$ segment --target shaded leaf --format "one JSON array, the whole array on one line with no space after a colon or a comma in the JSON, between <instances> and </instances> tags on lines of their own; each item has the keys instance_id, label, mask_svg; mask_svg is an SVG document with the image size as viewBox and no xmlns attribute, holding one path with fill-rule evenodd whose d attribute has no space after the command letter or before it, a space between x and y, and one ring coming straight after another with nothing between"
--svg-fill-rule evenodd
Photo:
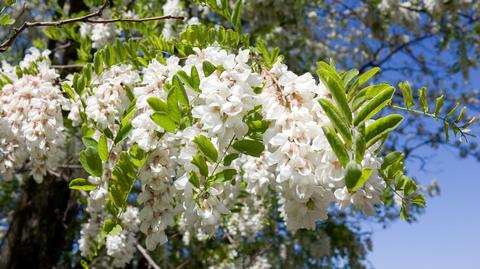
<instances>
[{"instance_id":1,"label":"shaded leaf","mask_svg":"<svg viewBox=\"0 0 480 269\"><path fill-rule=\"evenodd\" d=\"M255 140L243 139L245 140L240 140L233 143L232 146L234 149L240 152L251 156L258 157L263 153L264 149L264 145L262 142Z\"/></svg>"},{"instance_id":2,"label":"shaded leaf","mask_svg":"<svg viewBox=\"0 0 480 269\"><path fill-rule=\"evenodd\" d=\"M96 189L96 186L91 183L86 179L82 178L76 178L71 181L70 180L69 187L71 189L76 190L91 191Z\"/></svg>"}]
</instances>

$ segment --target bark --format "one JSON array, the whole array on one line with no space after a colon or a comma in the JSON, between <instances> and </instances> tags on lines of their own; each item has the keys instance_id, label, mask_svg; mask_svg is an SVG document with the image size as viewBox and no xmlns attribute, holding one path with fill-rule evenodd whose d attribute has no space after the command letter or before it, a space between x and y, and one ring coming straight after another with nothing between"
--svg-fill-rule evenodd
<instances>
[{"instance_id":1,"label":"bark","mask_svg":"<svg viewBox=\"0 0 480 269\"><path fill-rule=\"evenodd\" d=\"M71 242L67 242L66 236L68 225L75 217L70 202L70 191L68 187L68 183L64 180L59 180L54 176L48 175L42 184L38 184L32 179L28 179L24 184L7 234L3 244L0 259L0 268L54 268L60 260L62 252L71 247Z\"/></svg>"}]
</instances>

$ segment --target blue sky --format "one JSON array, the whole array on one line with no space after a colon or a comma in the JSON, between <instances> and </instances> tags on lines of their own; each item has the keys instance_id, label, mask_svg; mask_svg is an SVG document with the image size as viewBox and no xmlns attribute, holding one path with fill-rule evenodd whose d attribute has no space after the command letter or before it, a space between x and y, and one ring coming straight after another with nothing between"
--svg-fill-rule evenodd
<instances>
[{"instance_id":1,"label":"blue sky","mask_svg":"<svg viewBox=\"0 0 480 269\"><path fill-rule=\"evenodd\" d=\"M373 238L373 252L369 255L369 259L376 268L400 269L409 268L433 268L438 269L449 268L476 269L480 268L480 209L479 205L480 175L480 163L473 159L459 159L456 153L445 149L435 151L436 155L431 161L428 168L435 171L422 172L418 170L410 173L418 178L427 179L436 178L440 183L441 195L437 197L428 199L426 213L422 215L417 223L410 224L400 221L392 224L386 230L378 226L369 227L374 231ZM430 151L424 151L427 155L433 153ZM412 162L408 165L412 168Z\"/></svg>"},{"instance_id":2,"label":"blue sky","mask_svg":"<svg viewBox=\"0 0 480 269\"><path fill-rule=\"evenodd\" d=\"M410 175L418 179L423 183L427 183L432 179L437 179L440 185L441 191L440 196L428 199L426 213L421 216L418 222L411 224L400 221L394 223L385 229L376 224L369 227L373 232L373 251L367 256L374 267L380 269L402 269L406 268L413 269L421 268L448 269L456 268L467 269L480 269L480 163L473 158L460 159L457 151L450 148L442 147L438 150L433 150L427 147L416 153L421 156L429 156L429 163L424 172L419 167L419 163L413 161L407 162L407 168ZM480 84L480 70L472 70L471 81L473 88L478 88ZM473 132L478 136L480 136L480 131L477 127ZM436 126L439 122L432 121L432 127ZM480 138L471 138L479 144Z\"/></svg>"}]
</instances>

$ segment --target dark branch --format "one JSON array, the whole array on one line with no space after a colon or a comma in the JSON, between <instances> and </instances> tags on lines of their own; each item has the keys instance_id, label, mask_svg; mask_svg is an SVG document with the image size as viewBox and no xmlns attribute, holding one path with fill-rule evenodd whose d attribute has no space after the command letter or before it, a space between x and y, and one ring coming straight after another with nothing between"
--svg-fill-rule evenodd
<instances>
[{"instance_id":1,"label":"dark branch","mask_svg":"<svg viewBox=\"0 0 480 269\"><path fill-rule=\"evenodd\" d=\"M79 22L91 23L95 24L97 23L101 24L121 22L142 22L159 20L170 19L182 20L185 18L178 16L160 16L136 19L130 18L99 19L92 19L92 18L101 16L103 11L107 8L109 4L109 0L106 0L100 8L96 11L92 13L79 17L56 21L38 22L25 22L19 27L13 29L14 31L11 37L4 41L0 46L0 52L4 52L11 46L13 42L20 34L22 32L28 28L38 27L61 26L67 24Z\"/></svg>"},{"instance_id":2,"label":"dark branch","mask_svg":"<svg viewBox=\"0 0 480 269\"><path fill-rule=\"evenodd\" d=\"M388 61L396 54L406 48L417 43L429 38L433 37L435 34L428 34L414 39L408 42L402 44L398 46L388 53L384 58L377 62L374 60L372 60L361 67L359 70L361 73L365 71L367 67L380 67Z\"/></svg>"}]
</instances>

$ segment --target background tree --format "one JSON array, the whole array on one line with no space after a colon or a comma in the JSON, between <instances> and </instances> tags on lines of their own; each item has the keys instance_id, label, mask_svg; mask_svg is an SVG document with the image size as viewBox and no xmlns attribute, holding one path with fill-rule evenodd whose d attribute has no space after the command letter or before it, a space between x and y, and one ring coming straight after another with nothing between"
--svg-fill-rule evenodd
<instances>
[{"instance_id":1,"label":"background tree","mask_svg":"<svg viewBox=\"0 0 480 269\"><path fill-rule=\"evenodd\" d=\"M241 1L230 3L231 9L226 10L214 0L203 3L184 1L68 1L29 1L5 2L0 19L2 23L2 59L17 63L25 54L26 48L33 46L51 50L52 67L65 76L77 70L81 76L71 78L70 87L77 91L79 78L85 77L85 64L94 62L94 52L103 51L103 56L112 49L126 53L138 40L140 57L112 56L115 63L127 60L135 66L146 66L156 50L176 54L189 54L188 48L195 45L202 47L201 35L207 33L201 25L213 26L220 25L248 34L248 38L229 32L231 36L217 40L218 45L231 49L244 46L248 43L255 45L266 66L272 65L278 55L282 54L288 67L298 73L317 70L312 59L335 59L338 70L358 69L362 73L374 67L381 67L383 71L381 79L396 84L400 78L408 78L415 89L425 85L431 90L412 96L420 104L424 94L427 103L435 103L444 92L448 94L442 100L447 113L458 101L478 111L478 93L469 82L469 72L478 62L478 17L480 5L469 1L436 2L432 1L360 1L353 3L338 1ZM266 212L269 222L254 242L245 241L235 246L236 238L230 238L233 231L220 231L217 237L204 240L193 239L189 242L179 240L185 232L179 225L167 229L170 242L147 253L140 244L130 267L140 267L157 263L167 268L217 266L234 262L247 268L266 258L273 267L337 267L345 263L352 267L364 267L366 254L371 248L370 235L361 230L360 224L366 217L356 211L330 209L328 221L319 223L314 231L302 230L293 234L288 231L278 211L279 206L273 197ZM70 132L67 160L64 165L43 179L43 183L39 185L27 177L23 181L2 181L1 214L6 233L2 243L2 267L73 267L82 265L78 244L81 224L86 221L86 197L67 188L70 179L83 175L76 156L81 148L78 128L67 117L64 124ZM419 113L407 113L409 122L396 129L387 142L385 151L402 150L406 158L416 156L415 150L424 146L437 147L442 144L458 148L461 157L480 155L475 143L465 144L445 141L443 127L437 129L425 128L425 120L417 115L423 113L421 108ZM376 220L384 224L397 219L399 209L392 200L385 197L386 205L377 208ZM25 21L63 21L69 18L77 18L75 22L47 27L33 26L18 31ZM110 261L105 248L99 248L99 253L87 263L99 266ZM402 83L402 93L394 96L395 103L402 103L409 86ZM232 18L237 2L241 8L240 22L236 23ZM183 16L183 20L165 20L157 18L162 15ZM462 77L466 84L458 86L448 78ZM452 125L446 126L456 133L469 132ZM132 197L141 192L141 185L133 185ZM422 210L414 206L412 220ZM468 119L467 112L456 116L461 120ZM160 35L177 40L169 44ZM432 191L436 186L428 186L423 191ZM16 173L28 175L27 171L20 169ZM430 117L439 118L438 113L432 113ZM235 252L240 252L239 258L235 258ZM410 107L407 97L405 107ZM9 84L4 78L1 84Z\"/></svg>"}]
</instances>

